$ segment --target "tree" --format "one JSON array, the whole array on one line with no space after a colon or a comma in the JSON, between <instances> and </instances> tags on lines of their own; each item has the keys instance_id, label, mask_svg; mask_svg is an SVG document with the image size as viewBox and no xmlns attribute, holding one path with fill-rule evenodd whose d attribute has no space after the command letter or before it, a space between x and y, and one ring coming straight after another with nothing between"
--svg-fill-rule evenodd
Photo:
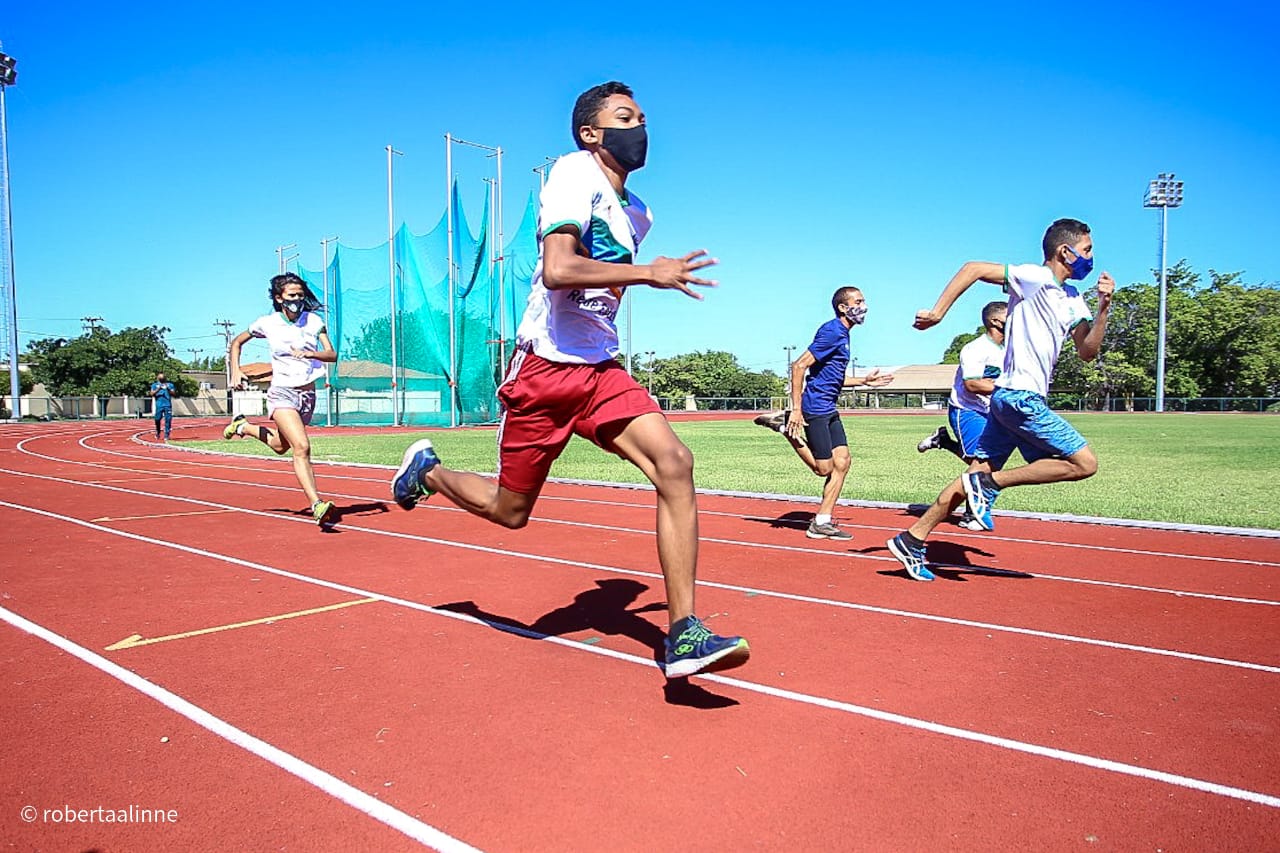
<instances>
[{"instance_id":1,"label":"tree","mask_svg":"<svg viewBox=\"0 0 1280 853\"><path fill-rule=\"evenodd\" d=\"M755 374L741 366L733 354L722 351L709 351L684 354L665 359L655 359L653 363L653 393L659 397L682 397L690 394L699 397L764 397L779 396L784 392L785 380L770 371Z\"/></svg>"},{"instance_id":2,"label":"tree","mask_svg":"<svg viewBox=\"0 0 1280 853\"><path fill-rule=\"evenodd\" d=\"M75 339L43 339L32 342L28 347L35 381L42 382L54 396L145 396L157 372L164 372L175 385L178 396L194 396L198 391L197 382L181 374L184 364L172 356L162 337L170 329L152 326L144 328L127 328L115 334L105 327L98 327Z\"/></svg>"},{"instance_id":3,"label":"tree","mask_svg":"<svg viewBox=\"0 0 1280 853\"><path fill-rule=\"evenodd\" d=\"M1166 327L1165 394L1171 397L1222 396L1280 396L1280 289L1273 284L1242 285L1242 272L1220 273L1210 268L1208 286L1202 285L1202 277L1183 259L1166 271ZM1052 382L1055 392L1085 395L1093 404L1108 405L1112 398L1124 397L1131 406L1134 396L1155 397L1158 353L1159 270L1152 270L1152 281L1133 283L1115 290L1107 330L1099 357L1092 365L1081 362L1070 341L1065 344Z\"/></svg>"},{"instance_id":4,"label":"tree","mask_svg":"<svg viewBox=\"0 0 1280 853\"><path fill-rule=\"evenodd\" d=\"M984 327L980 325L973 333L965 334L963 333L955 336L943 355L940 364L958 364L960 360L960 350L966 345L986 333Z\"/></svg>"}]
</instances>

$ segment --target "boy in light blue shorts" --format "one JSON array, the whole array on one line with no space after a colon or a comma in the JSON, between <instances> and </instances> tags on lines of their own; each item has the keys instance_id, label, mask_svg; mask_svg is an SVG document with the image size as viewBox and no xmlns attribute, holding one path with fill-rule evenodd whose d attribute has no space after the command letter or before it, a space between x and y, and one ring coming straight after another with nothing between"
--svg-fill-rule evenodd
<instances>
[{"instance_id":1,"label":"boy in light blue shorts","mask_svg":"<svg viewBox=\"0 0 1280 853\"><path fill-rule=\"evenodd\" d=\"M956 299L978 280L1006 286L1009 292L1005 337L1006 356L1003 371L991 396L989 418L968 471L946 487L917 523L888 541L889 550L902 563L911 578L927 582L935 577L926 562L925 539L963 501L984 530L994 530L991 508L999 492L1007 487L1086 479L1097 472L1097 458L1077 430L1049 408L1047 398L1051 376L1065 339L1070 335L1081 359L1091 362L1100 351L1115 285L1109 272L1100 274L1096 317L1071 281L1085 280L1093 268L1093 241L1087 224L1073 219L1058 219L1048 228L1042 242L1045 264L1006 265L975 261L966 263L944 289L933 309L917 312L914 328L924 330L939 323ZM1028 464L1008 470L1002 468L1015 448L1021 453Z\"/></svg>"}]
</instances>

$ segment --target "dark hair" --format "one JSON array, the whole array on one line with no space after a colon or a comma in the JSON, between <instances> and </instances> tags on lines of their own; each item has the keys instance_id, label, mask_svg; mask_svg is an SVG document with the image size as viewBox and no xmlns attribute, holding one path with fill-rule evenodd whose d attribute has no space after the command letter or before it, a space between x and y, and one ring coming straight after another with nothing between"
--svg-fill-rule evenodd
<instances>
[{"instance_id":1,"label":"dark hair","mask_svg":"<svg viewBox=\"0 0 1280 853\"><path fill-rule=\"evenodd\" d=\"M571 134L578 148L585 149L586 147L579 134L580 127L594 125L596 118L611 95L623 95L629 97L633 96L633 90L622 82L611 81L593 87L582 93L577 99L573 110Z\"/></svg>"},{"instance_id":2,"label":"dark hair","mask_svg":"<svg viewBox=\"0 0 1280 853\"><path fill-rule=\"evenodd\" d=\"M311 290L308 283L294 272L287 272L270 278L269 295L273 308L277 308L277 302L281 297L282 292L287 285L296 284L301 285L303 289L304 310L315 312L323 309L323 305L315 296Z\"/></svg>"},{"instance_id":3,"label":"dark hair","mask_svg":"<svg viewBox=\"0 0 1280 853\"><path fill-rule=\"evenodd\" d=\"M1008 302L998 301L994 301L985 305L982 311L982 323L984 327L991 328L991 320L998 314L1002 312L1007 312Z\"/></svg>"},{"instance_id":4,"label":"dark hair","mask_svg":"<svg viewBox=\"0 0 1280 853\"><path fill-rule=\"evenodd\" d=\"M1069 218L1063 218L1057 220L1050 225L1045 234L1042 243L1044 260L1049 261L1054 255L1058 246L1065 244L1074 246L1075 243L1090 232L1089 226L1081 221Z\"/></svg>"},{"instance_id":5,"label":"dark hair","mask_svg":"<svg viewBox=\"0 0 1280 853\"><path fill-rule=\"evenodd\" d=\"M840 312L839 307L840 303L846 300L852 292L862 293L860 288L853 286L842 286L835 291L832 297L832 307L839 317Z\"/></svg>"}]
</instances>

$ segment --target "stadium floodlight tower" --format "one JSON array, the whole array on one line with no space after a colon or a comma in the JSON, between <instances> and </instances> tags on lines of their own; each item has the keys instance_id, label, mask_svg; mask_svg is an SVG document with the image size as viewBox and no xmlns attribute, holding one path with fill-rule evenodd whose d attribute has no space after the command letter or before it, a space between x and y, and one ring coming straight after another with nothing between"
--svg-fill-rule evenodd
<instances>
[{"instance_id":1,"label":"stadium floodlight tower","mask_svg":"<svg viewBox=\"0 0 1280 853\"><path fill-rule=\"evenodd\" d=\"M1144 208L1159 208L1161 212L1159 250L1159 304L1157 343L1156 412L1163 412L1165 391L1167 272L1167 218L1169 209L1180 207L1183 200L1183 181L1175 179L1174 173L1159 173L1156 179L1151 181L1144 197Z\"/></svg>"},{"instance_id":2,"label":"stadium floodlight tower","mask_svg":"<svg viewBox=\"0 0 1280 853\"><path fill-rule=\"evenodd\" d=\"M7 117L5 103L5 90L16 82L16 59L0 51L0 195L0 255L4 262L3 267L4 279L2 283L4 299L0 301L5 311L5 323L8 327L7 341L10 381L10 391L13 403L11 418L16 421L21 420L21 406L18 351L16 296L14 270L7 140Z\"/></svg>"}]
</instances>

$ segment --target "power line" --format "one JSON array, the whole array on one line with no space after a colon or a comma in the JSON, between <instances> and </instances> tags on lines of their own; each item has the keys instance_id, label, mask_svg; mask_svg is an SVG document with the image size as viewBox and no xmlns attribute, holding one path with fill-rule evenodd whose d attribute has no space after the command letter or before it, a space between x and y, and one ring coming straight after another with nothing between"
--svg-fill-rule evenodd
<instances>
[{"instance_id":1,"label":"power line","mask_svg":"<svg viewBox=\"0 0 1280 853\"><path fill-rule=\"evenodd\" d=\"M79 321L87 326L87 331L91 333L95 331L99 323L103 322L104 318L96 316L81 317Z\"/></svg>"}]
</instances>

